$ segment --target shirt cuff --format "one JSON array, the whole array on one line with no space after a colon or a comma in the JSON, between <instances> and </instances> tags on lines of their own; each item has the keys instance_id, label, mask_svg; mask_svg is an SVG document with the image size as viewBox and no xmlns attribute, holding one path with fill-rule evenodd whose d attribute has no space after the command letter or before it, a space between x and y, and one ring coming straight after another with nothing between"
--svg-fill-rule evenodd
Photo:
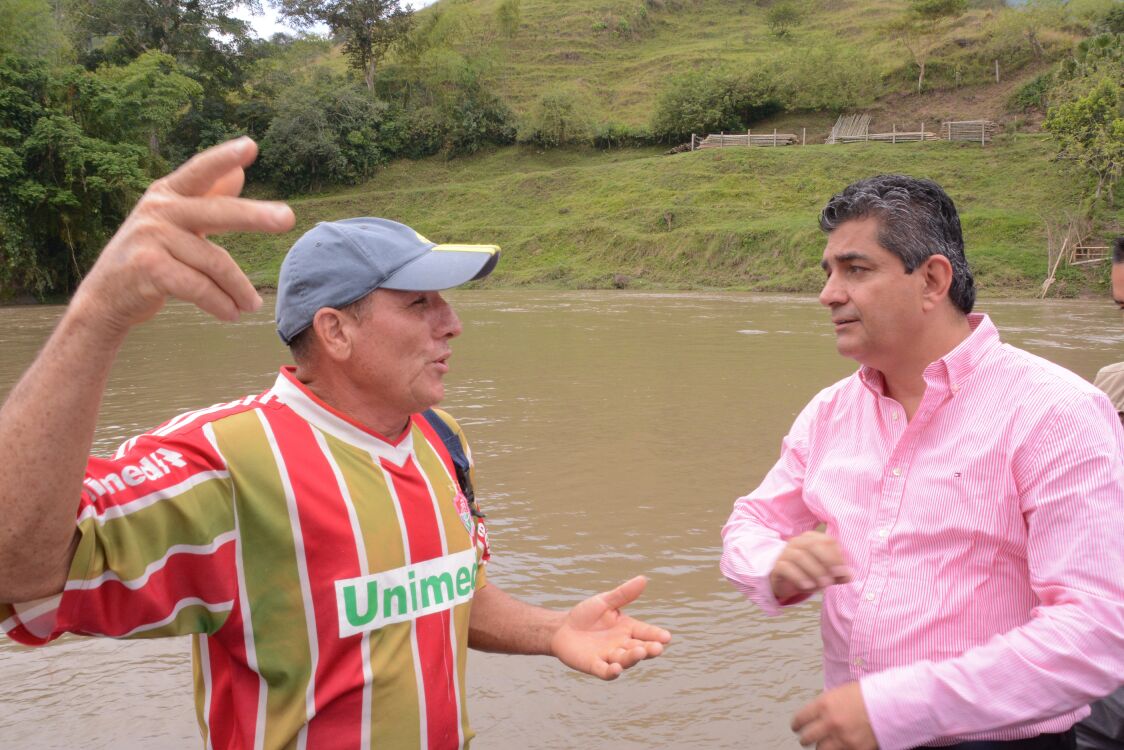
<instances>
[{"instance_id":1,"label":"shirt cuff","mask_svg":"<svg viewBox=\"0 0 1124 750\"><path fill-rule=\"evenodd\" d=\"M798 603L807 597L805 596L797 600L789 600L783 603L777 601L772 591L769 576L776 562L787 544L782 539L766 546L763 542L761 548L754 550L751 561L746 555L726 553L723 560L723 572L739 591L768 615L773 616L780 614L783 607Z\"/></svg>"},{"instance_id":2,"label":"shirt cuff","mask_svg":"<svg viewBox=\"0 0 1124 750\"><path fill-rule=\"evenodd\" d=\"M904 667L894 668L860 679L860 687L870 723L881 750L905 750L923 745L941 736L942 731L938 721L931 711L931 697L924 678L925 663L918 663Z\"/></svg>"}]
</instances>

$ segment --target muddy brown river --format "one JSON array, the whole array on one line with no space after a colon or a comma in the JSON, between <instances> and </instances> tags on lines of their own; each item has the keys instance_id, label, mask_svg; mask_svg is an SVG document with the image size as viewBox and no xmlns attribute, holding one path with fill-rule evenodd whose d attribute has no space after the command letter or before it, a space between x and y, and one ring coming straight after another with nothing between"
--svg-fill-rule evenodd
<instances>
[{"instance_id":1,"label":"muddy brown river","mask_svg":"<svg viewBox=\"0 0 1124 750\"><path fill-rule=\"evenodd\" d=\"M800 408L816 391L852 371L855 364L836 355L827 314L812 297L721 293L462 291L450 295L465 324L465 334L455 342L446 405L466 429L477 461L478 496L488 516L493 555L488 578L514 594L545 606L564 607L640 572L651 577L647 592L630 612L671 628L675 638L665 657L642 665L609 684L568 671L552 659L471 653L468 697L477 750L529 748L799 748L787 727L793 712L816 694L821 681L816 603L770 619L753 610L718 573L719 531L736 497L755 485L778 455L780 440ZM193 710L188 639L122 642L67 638L41 650L26 649L0 637L0 748L200 748ZM268 309L236 325L220 324L184 304L174 304L130 337L113 373L96 437L96 451L109 453L121 441L183 411L266 389L287 355L276 336ZM1100 366L1124 359L1124 316L1107 301L982 301L978 309L991 313L1005 339L1091 379ZM42 343L62 310L56 307L0 307L0 393L6 393Z\"/></svg>"}]
</instances>

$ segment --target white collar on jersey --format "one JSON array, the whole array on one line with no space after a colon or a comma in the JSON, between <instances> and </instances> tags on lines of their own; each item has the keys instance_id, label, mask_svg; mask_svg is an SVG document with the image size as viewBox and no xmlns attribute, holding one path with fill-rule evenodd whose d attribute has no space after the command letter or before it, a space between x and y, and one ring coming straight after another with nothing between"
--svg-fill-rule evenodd
<instances>
[{"instance_id":1,"label":"white collar on jersey","mask_svg":"<svg viewBox=\"0 0 1124 750\"><path fill-rule=\"evenodd\" d=\"M366 451L382 459L388 460L402 467L414 452L412 427L406 430L396 443L366 428L324 403L295 378L293 367L282 367L274 386L263 397L263 403L275 398L317 429Z\"/></svg>"}]
</instances>

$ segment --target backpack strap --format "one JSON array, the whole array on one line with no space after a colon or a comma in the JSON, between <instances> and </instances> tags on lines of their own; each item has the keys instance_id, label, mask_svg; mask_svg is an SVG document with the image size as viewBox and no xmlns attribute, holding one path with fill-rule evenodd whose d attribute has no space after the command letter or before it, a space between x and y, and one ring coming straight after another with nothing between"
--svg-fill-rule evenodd
<instances>
[{"instance_id":1,"label":"backpack strap","mask_svg":"<svg viewBox=\"0 0 1124 750\"><path fill-rule=\"evenodd\" d=\"M470 464L459 437L445 421L432 409L428 409L421 414L441 439L453 462L458 483L467 500L471 512L474 517L481 518L486 517L478 508L475 502L474 492L470 472Z\"/></svg>"}]
</instances>

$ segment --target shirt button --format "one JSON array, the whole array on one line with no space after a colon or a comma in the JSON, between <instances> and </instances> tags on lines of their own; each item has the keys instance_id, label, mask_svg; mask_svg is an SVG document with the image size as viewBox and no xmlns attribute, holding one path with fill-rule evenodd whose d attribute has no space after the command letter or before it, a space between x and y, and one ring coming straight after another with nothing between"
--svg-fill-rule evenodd
<instances>
[{"instance_id":1,"label":"shirt button","mask_svg":"<svg viewBox=\"0 0 1124 750\"><path fill-rule=\"evenodd\" d=\"M884 528L878 531L878 533L879 537L884 538L888 537L890 533L888 529Z\"/></svg>"},{"instance_id":2,"label":"shirt button","mask_svg":"<svg viewBox=\"0 0 1124 750\"><path fill-rule=\"evenodd\" d=\"M898 421L899 417L900 416L896 413L893 413L892 416L892 420L894 421Z\"/></svg>"},{"instance_id":3,"label":"shirt button","mask_svg":"<svg viewBox=\"0 0 1124 750\"><path fill-rule=\"evenodd\" d=\"M957 393L958 392L960 388L959 384L953 383L950 388L953 393Z\"/></svg>"},{"instance_id":4,"label":"shirt button","mask_svg":"<svg viewBox=\"0 0 1124 750\"><path fill-rule=\"evenodd\" d=\"M859 658L855 658L854 663L857 666L861 667L864 663L863 659L860 656Z\"/></svg>"},{"instance_id":5,"label":"shirt button","mask_svg":"<svg viewBox=\"0 0 1124 750\"><path fill-rule=\"evenodd\" d=\"M867 601L874 601L876 596L872 593L866 593L865 597Z\"/></svg>"},{"instance_id":6,"label":"shirt button","mask_svg":"<svg viewBox=\"0 0 1124 750\"><path fill-rule=\"evenodd\" d=\"M900 467L896 467L892 469L892 473L894 477L900 476L902 472Z\"/></svg>"}]
</instances>

